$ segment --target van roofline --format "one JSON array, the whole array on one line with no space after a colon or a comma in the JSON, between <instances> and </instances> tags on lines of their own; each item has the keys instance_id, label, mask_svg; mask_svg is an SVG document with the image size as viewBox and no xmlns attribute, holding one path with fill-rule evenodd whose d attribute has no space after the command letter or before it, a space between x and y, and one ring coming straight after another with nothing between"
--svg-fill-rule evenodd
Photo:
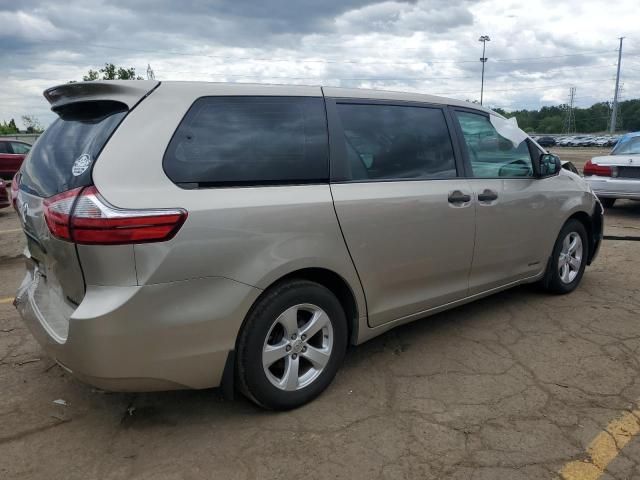
<instances>
[{"instance_id":1,"label":"van roofline","mask_svg":"<svg viewBox=\"0 0 640 480\"><path fill-rule=\"evenodd\" d=\"M475 103L436 95L408 92L403 92L388 90L330 87L323 87L324 94L328 97L343 98L385 100L396 100L409 102L413 101L417 102L455 106L480 110L490 114L500 115L490 109Z\"/></svg>"},{"instance_id":2,"label":"van roofline","mask_svg":"<svg viewBox=\"0 0 640 480\"><path fill-rule=\"evenodd\" d=\"M446 97L427 94L376 89L347 88L317 85L219 82L185 81L162 81L163 84L188 87L192 85L201 87L208 84L216 87L216 95L220 95L220 88L229 89L229 94L243 95L242 91L250 90L252 96L257 91L265 95L275 95L272 90L275 86L279 92L283 88L290 89L293 94L297 90L306 92L307 96L310 88L315 88L321 91L325 97L380 100L393 100L409 102L417 102L468 108L482 111L503 118L500 114L476 103ZM131 108L143 97L159 85L160 81L136 80L115 80L101 81L92 81L68 83L47 89L44 93L45 98L49 101L54 111L64 105L78 101L105 100L113 100L122 102Z\"/></svg>"}]
</instances>

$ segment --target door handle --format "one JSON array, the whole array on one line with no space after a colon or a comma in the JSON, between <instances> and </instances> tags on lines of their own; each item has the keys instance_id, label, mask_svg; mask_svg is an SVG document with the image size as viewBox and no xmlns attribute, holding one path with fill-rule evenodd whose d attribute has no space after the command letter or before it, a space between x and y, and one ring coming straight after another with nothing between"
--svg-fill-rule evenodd
<instances>
[{"instance_id":1,"label":"door handle","mask_svg":"<svg viewBox=\"0 0 640 480\"><path fill-rule=\"evenodd\" d=\"M448 202L453 204L458 203L466 203L471 201L471 197L469 194L465 194L459 190L455 190L457 191L450 192L448 198Z\"/></svg>"},{"instance_id":2,"label":"door handle","mask_svg":"<svg viewBox=\"0 0 640 480\"><path fill-rule=\"evenodd\" d=\"M482 193L478 194L478 201L483 202L488 202L493 201L498 199L498 195L497 192L493 191L494 190L485 189Z\"/></svg>"}]
</instances>

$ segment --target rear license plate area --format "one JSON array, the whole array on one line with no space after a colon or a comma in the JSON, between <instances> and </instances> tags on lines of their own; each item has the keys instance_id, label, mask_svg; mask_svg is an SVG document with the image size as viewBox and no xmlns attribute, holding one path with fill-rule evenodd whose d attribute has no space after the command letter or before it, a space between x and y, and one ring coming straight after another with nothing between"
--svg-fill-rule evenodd
<instances>
[{"instance_id":1,"label":"rear license plate area","mask_svg":"<svg viewBox=\"0 0 640 480\"><path fill-rule=\"evenodd\" d=\"M618 177L623 178L629 178L640 179L640 167L618 167Z\"/></svg>"}]
</instances>

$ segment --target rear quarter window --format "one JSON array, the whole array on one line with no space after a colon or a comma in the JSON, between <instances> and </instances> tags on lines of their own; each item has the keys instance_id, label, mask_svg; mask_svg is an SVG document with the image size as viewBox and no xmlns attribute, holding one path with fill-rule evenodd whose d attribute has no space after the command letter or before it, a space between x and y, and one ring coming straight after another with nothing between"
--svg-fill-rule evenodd
<instances>
[{"instance_id":1,"label":"rear quarter window","mask_svg":"<svg viewBox=\"0 0 640 480\"><path fill-rule=\"evenodd\" d=\"M185 188L230 186L316 183L328 181L328 139L323 99L313 97L202 97L195 101L178 127L168 147L163 160L164 171L172 181Z\"/></svg>"}]
</instances>

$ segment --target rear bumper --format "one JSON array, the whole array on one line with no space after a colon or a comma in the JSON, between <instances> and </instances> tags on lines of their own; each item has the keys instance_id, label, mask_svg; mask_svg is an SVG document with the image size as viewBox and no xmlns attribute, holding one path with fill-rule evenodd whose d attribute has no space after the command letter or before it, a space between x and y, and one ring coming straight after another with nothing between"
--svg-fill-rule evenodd
<instances>
[{"instance_id":1,"label":"rear bumper","mask_svg":"<svg viewBox=\"0 0 640 480\"><path fill-rule=\"evenodd\" d=\"M261 290L224 278L205 278L145 286L117 287L89 286L82 302L69 318L68 337L63 343L53 334L35 301L32 287L36 273L28 272L16 296L16 307L29 329L48 354L64 368L83 381L104 389L118 391L146 391L188 388L198 389L219 386L229 352L235 348L236 337L246 313Z\"/></svg>"},{"instance_id":2,"label":"rear bumper","mask_svg":"<svg viewBox=\"0 0 640 480\"><path fill-rule=\"evenodd\" d=\"M592 176L588 176L584 178L589 184L596 195L601 198L620 198L640 200L640 179L618 178Z\"/></svg>"}]
</instances>

